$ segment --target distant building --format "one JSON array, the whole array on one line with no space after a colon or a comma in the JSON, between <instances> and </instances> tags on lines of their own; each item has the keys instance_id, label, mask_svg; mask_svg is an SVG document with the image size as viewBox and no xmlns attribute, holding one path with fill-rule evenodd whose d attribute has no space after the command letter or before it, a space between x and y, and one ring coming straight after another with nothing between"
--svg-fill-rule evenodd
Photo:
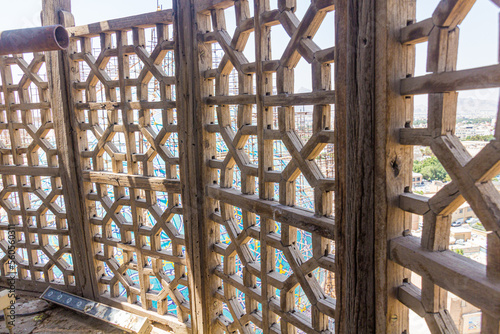
<instances>
[{"instance_id":1,"label":"distant building","mask_svg":"<svg viewBox=\"0 0 500 334\"><path fill-rule=\"evenodd\" d=\"M479 309L469 303L450 293L449 294L449 308L450 314L452 318L457 326L460 334L477 334L481 333L481 313Z\"/></svg>"},{"instance_id":2,"label":"distant building","mask_svg":"<svg viewBox=\"0 0 500 334\"><path fill-rule=\"evenodd\" d=\"M423 218L421 215L413 214L412 213L412 218L411 229L412 231L416 231L420 229L423 223Z\"/></svg>"},{"instance_id":3,"label":"distant building","mask_svg":"<svg viewBox=\"0 0 500 334\"><path fill-rule=\"evenodd\" d=\"M464 202L452 215L452 222L456 221L461 218L462 218L464 223L468 218L477 218L476 214L474 212L470 206L467 202Z\"/></svg>"},{"instance_id":4,"label":"distant building","mask_svg":"<svg viewBox=\"0 0 500 334\"><path fill-rule=\"evenodd\" d=\"M459 124L455 130L455 134L459 139L464 140L468 138L466 137L471 137L477 135L489 135L493 133L493 129L495 129L489 124L476 124L472 125L468 124L464 125L465 124Z\"/></svg>"},{"instance_id":5,"label":"distant building","mask_svg":"<svg viewBox=\"0 0 500 334\"><path fill-rule=\"evenodd\" d=\"M418 186L423 184L423 178L422 174L414 172L413 173L412 180L413 186Z\"/></svg>"},{"instance_id":6,"label":"distant building","mask_svg":"<svg viewBox=\"0 0 500 334\"><path fill-rule=\"evenodd\" d=\"M462 240L467 241L471 239L471 232L472 232L470 228L460 227L451 227L451 229L450 236L456 240Z\"/></svg>"},{"instance_id":7,"label":"distant building","mask_svg":"<svg viewBox=\"0 0 500 334\"><path fill-rule=\"evenodd\" d=\"M444 184L443 182L438 180L435 180L431 182L431 183L428 187L428 193L430 194L434 194L436 193L443 188Z\"/></svg>"}]
</instances>

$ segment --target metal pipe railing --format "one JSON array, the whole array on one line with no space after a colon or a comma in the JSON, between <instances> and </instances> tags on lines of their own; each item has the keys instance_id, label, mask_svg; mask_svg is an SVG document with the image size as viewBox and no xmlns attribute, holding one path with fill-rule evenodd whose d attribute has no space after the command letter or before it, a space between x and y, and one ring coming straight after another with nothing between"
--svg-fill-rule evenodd
<instances>
[{"instance_id":1,"label":"metal pipe railing","mask_svg":"<svg viewBox=\"0 0 500 334\"><path fill-rule=\"evenodd\" d=\"M17 54L28 52L54 51L67 49L69 45L69 35L66 29L61 25L50 26L4 31L0 33L0 55Z\"/></svg>"}]
</instances>

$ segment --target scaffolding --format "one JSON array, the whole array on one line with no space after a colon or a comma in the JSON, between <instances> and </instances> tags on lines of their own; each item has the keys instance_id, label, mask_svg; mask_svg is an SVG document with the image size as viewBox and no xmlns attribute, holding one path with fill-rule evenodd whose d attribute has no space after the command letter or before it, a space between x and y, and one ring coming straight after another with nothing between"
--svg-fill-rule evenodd
<instances>
[{"instance_id":1,"label":"scaffolding","mask_svg":"<svg viewBox=\"0 0 500 334\"><path fill-rule=\"evenodd\" d=\"M313 132L313 106L298 106L294 108L295 118L295 130L304 144L309 140ZM314 193L313 189L302 174L296 180L296 205L303 208L314 211ZM321 153L315 160L323 174L324 178L333 178L335 173L334 166L334 149L333 144L328 144ZM284 170L292 158L289 152L283 142L279 140L275 140L273 145L274 169L280 171ZM250 136L244 149L252 163L258 164L258 144L256 136ZM228 78L229 84L228 96L235 96L239 94L238 73L234 67ZM225 54L219 43L212 43L212 64L213 68L217 68ZM229 150L221 136L217 133L217 159L223 160ZM233 186L239 190L241 187L241 181L237 167L235 167L236 172L233 182ZM231 120L237 120L238 106L230 105L230 116ZM278 110L274 107L273 128L278 129ZM256 108L254 105L252 116L252 121L256 126L257 114ZM276 85L273 85L273 94L277 94ZM236 124L232 124L233 129L236 133L237 129ZM276 187L276 198L278 195L278 187ZM255 85L252 90L256 91Z\"/></svg>"}]
</instances>

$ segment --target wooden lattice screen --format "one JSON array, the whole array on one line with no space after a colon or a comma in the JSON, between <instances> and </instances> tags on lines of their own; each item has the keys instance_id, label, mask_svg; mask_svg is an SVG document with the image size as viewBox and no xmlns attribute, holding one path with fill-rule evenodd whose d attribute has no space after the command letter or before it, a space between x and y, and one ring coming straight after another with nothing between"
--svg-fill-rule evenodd
<instances>
[{"instance_id":1,"label":"wooden lattice screen","mask_svg":"<svg viewBox=\"0 0 500 334\"><path fill-rule=\"evenodd\" d=\"M57 285L68 286L70 291L78 291L75 280L72 249L69 237L64 189L67 185L62 183L58 157L60 153L54 130L54 115L51 109L51 100L45 64L45 55L40 53L22 55L4 56L0 58L0 66L2 89L0 95L1 130L0 139L1 172L0 213L0 229L1 269L2 277L17 277L16 285L19 289L40 290L52 283ZM13 235L9 236L9 230L15 231L15 253L9 252Z\"/></svg>"},{"instance_id":2,"label":"wooden lattice screen","mask_svg":"<svg viewBox=\"0 0 500 334\"><path fill-rule=\"evenodd\" d=\"M70 29L71 41L69 51L0 57L0 245L2 286L14 268L19 289L41 291L50 284L147 317L180 333L344 333L365 332L409 333L408 308L425 318L432 333L459 333L446 308L448 291L482 309L482 333L500 333L500 196L490 180L500 172L500 128L498 124L494 140L472 158L455 135L457 91L500 86L500 65L456 71L459 25L475 3L470 0L441 0L431 18L415 23L415 0L173 0L173 9L75 27L68 0L44 0L43 24L62 23ZM487 266L448 250L451 213L466 200L488 231ZM412 146L429 146L453 179L431 199L411 193ZM413 95L428 94L428 128L413 129ZM414 78L415 44L427 41L427 75ZM319 48L314 36L324 26L335 35L335 45ZM412 213L424 216L422 238L413 237L408 229ZM9 230L14 225L17 251L13 269L8 266ZM310 72L311 92L299 92L296 82ZM411 271L423 277L421 289L411 282Z\"/></svg>"},{"instance_id":3,"label":"wooden lattice screen","mask_svg":"<svg viewBox=\"0 0 500 334\"><path fill-rule=\"evenodd\" d=\"M409 53L407 78L401 80L400 94L410 101L413 95L428 94L428 126L424 129L412 129L412 113L407 111L405 116L406 127L400 130L400 144L429 146L451 177L451 181L430 198L407 192L400 195L400 207L405 211L424 216L422 237L404 236L390 240L389 259L422 276L421 290L408 281L399 288L398 299L425 319L432 333L459 333L458 329L447 309L447 290L482 310L482 320L481 333L499 333L500 312L500 195L491 181L500 171L500 157L498 117L494 140L489 143L473 158L455 134L458 91L476 89L499 87L499 65L463 70L456 70L458 50L459 26L473 7L475 1L461 1L440 1L433 13L431 18L411 24L401 29L400 42L409 50L417 43L427 42L427 52L426 71L431 73L423 76L413 77L414 53ZM466 200L488 232L487 237L487 265L483 265L469 258L448 250L452 215Z\"/></svg>"},{"instance_id":4,"label":"wooden lattice screen","mask_svg":"<svg viewBox=\"0 0 500 334\"><path fill-rule=\"evenodd\" d=\"M334 46L322 50L313 40L328 12L333 11L333 1L256 1L252 17L250 9L251 1L242 0L210 6L195 3L198 44L204 155L206 209L208 213L204 234L211 235L207 246L214 251L206 257L211 274L208 283L214 301L210 311L224 331L246 333L255 331L292 333L298 329L311 334L332 331L335 306L333 281L334 261L332 246L334 234L333 213L333 138L332 117L334 98L330 63L334 61ZM312 93L298 93L294 86L294 70L301 59L305 60L312 76ZM282 54L272 54L273 31L277 26L285 31L286 46ZM320 168L317 159L324 159L330 153L332 163ZM235 22L235 30L228 29L226 22ZM297 9L305 15L301 20L295 13ZM301 117L308 119L301 123Z\"/></svg>"},{"instance_id":5,"label":"wooden lattice screen","mask_svg":"<svg viewBox=\"0 0 500 334\"><path fill-rule=\"evenodd\" d=\"M90 237L90 251L96 276L97 292L99 300L137 312L144 312L149 318L183 327L189 322L190 312L186 265L184 232L180 191L175 84L173 13L170 9L153 13L92 25L71 28L70 65L73 70L71 79L74 110L77 124L79 154Z\"/></svg>"},{"instance_id":6,"label":"wooden lattice screen","mask_svg":"<svg viewBox=\"0 0 500 334\"><path fill-rule=\"evenodd\" d=\"M90 295L93 285L88 284L89 268L84 254L83 223L76 187L76 176L72 159L72 148L68 141L68 115L62 106L67 99L61 84L59 60L60 55L54 52L0 56L1 89L0 94L0 171L1 177L0 194L0 245L1 283L12 289L14 285L6 279L15 278L15 289L42 292L49 284L74 293ZM41 19L47 25L58 22L54 16L53 3L47 3ZM15 254L10 247L15 246Z\"/></svg>"}]
</instances>

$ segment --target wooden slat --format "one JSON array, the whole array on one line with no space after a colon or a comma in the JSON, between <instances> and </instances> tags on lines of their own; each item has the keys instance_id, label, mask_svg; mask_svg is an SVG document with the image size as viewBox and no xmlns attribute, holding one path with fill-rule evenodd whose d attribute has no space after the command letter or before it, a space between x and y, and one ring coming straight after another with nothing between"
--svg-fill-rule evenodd
<instances>
[{"instance_id":1,"label":"wooden slat","mask_svg":"<svg viewBox=\"0 0 500 334\"><path fill-rule=\"evenodd\" d=\"M180 181L175 179L168 179L157 177L149 177L145 176L131 175L107 172L85 171L83 173L83 180L86 182L90 182L100 184L107 184L115 186L136 188L154 191L171 192L180 193Z\"/></svg>"},{"instance_id":2,"label":"wooden slat","mask_svg":"<svg viewBox=\"0 0 500 334\"><path fill-rule=\"evenodd\" d=\"M225 9L230 7L234 5L234 0L198 0L194 2L195 11L198 12L205 12L214 9Z\"/></svg>"},{"instance_id":3,"label":"wooden slat","mask_svg":"<svg viewBox=\"0 0 500 334\"><path fill-rule=\"evenodd\" d=\"M60 169L56 167L41 167L19 166L14 166L2 165L0 168L0 174L9 175L17 175L22 176L20 175L39 176L60 176Z\"/></svg>"},{"instance_id":4,"label":"wooden slat","mask_svg":"<svg viewBox=\"0 0 500 334\"><path fill-rule=\"evenodd\" d=\"M426 250L421 247L419 238L409 236L405 237L401 237L391 240L389 244L389 259L402 266L411 270L425 278L431 280L435 284L449 291L495 317L500 319L500 280L487 277L486 272L486 266L479 263L471 259L466 258L451 251L434 252Z\"/></svg>"},{"instance_id":5,"label":"wooden slat","mask_svg":"<svg viewBox=\"0 0 500 334\"><path fill-rule=\"evenodd\" d=\"M59 51L47 53L46 58L47 75L52 106L55 139L57 145L60 174L64 197L68 231L69 231L74 271L75 283L78 293L88 298L95 298L96 283L90 261L84 225L85 221L83 206L84 201L81 181L78 175L79 164L75 155L76 151L76 133L73 128L74 122L74 115L70 98L70 69L66 52ZM43 0L42 25L61 24L66 27L74 26L74 18L70 12L71 6L71 0ZM45 252L49 258L57 259L60 255L56 254L52 256ZM65 281L66 289L70 288L69 281Z\"/></svg>"},{"instance_id":6,"label":"wooden slat","mask_svg":"<svg viewBox=\"0 0 500 334\"><path fill-rule=\"evenodd\" d=\"M103 103L95 102L79 103L75 103L75 107L78 109L87 110L103 110L118 109L122 109L126 107L132 109L142 109L140 110L149 109L167 109L176 107L176 101L139 101L137 102L101 102Z\"/></svg>"},{"instance_id":7,"label":"wooden slat","mask_svg":"<svg viewBox=\"0 0 500 334\"><path fill-rule=\"evenodd\" d=\"M490 88L500 87L500 65L493 65L491 66L457 71L447 72L403 79L402 78L400 95L410 95L447 92L453 91Z\"/></svg>"},{"instance_id":8,"label":"wooden slat","mask_svg":"<svg viewBox=\"0 0 500 334\"><path fill-rule=\"evenodd\" d=\"M432 18L433 21L436 26L445 27L452 29L461 23L474 4L476 0L441 0L433 13Z\"/></svg>"},{"instance_id":9,"label":"wooden slat","mask_svg":"<svg viewBox=\"0 0 500 334\"><path fill-rule=\"evenodd\" d=\"M427 313L422 304L421 297L421 290L417 287L411 283L405 283L399 287L398 292L398 299L405 305L421 317L425 317L426 313Z\"/></svg>"},{"instance_id":10,"label":"wooden slat","mask_svg":"<svg viewBox=\"0 0 500 334\"><path fill-rule=\"evenodd\" d=\"M192 9L196 2L189 0L173 0L174 8L177 13L175 28L175 40L177 41L175 53L176 67L176 98L178 105L178 113L179 139L179 160L182 200L184 211L186 238L186 255L189 280L192 333L209 333L214 332L216 312L222 313L222 303L218 302L212 297L218 286L218 282L210 277L210 271L218 261L218 255L214 252L207 252L215 243L216 235L205 233L205 228L215 227L216 223L211 223L206 217L207 212L212 211L211 204L204 195L204 182L212 183L208 169L203 163L215 155L215 146L207 140L203 128L204 121L210 116L210 110L204 106L202 98L208 95L210 84L209 80L200 80L199 74L211 67L212 63L211 51L198 41L198 33L209 31L210 22L207 16L201 15L196 16ZM215 115L212 110L211 116Z\"/></svg>"},{"instance_id":11,"label":"wooden slat","mask_svg":"<svg viewBox=\"0 0 500 334\"><path fill-rule=\"evenodd\" d=\"M412 128L400 128L399 134L400 144L405 145L413 145L430 146L432 142L432 138L431 133L428 129Z\"/></svg>"},{"instance_id":12,"label":"wooden slat","mask_svg":"<svg viewBox=\"0 0 500 334\"><path fill-rule=\"evenodd\" d=\"M268 96L264 97L264 106L268 107L275 106L292 106L315 105L329 105L335 103L335 91L326 91L324 92L317 92L297 94L281 94L272 96Z\"/></svg>"},{"instance_id":13,"label":"wooden slat","mask_svg":"<svg viewBox=\"0 0 500 334\"><path fill-rule=\"evenodd\" d=\"M402 29L401 30L400 42L403 44L414 44L421 43L427 41L431 31L434 27L434 24L431 18L424 20L407 26Z\"/></svg>"},{"instance_id":14,"label":"wooden slat","mask_svg":"<svg viewBox=\"0 0 500 334\"><path fill-rule=\"evenodd\" d=\"M240 95L236 96L214 96L205 98L205 102L206 104L211 106L216 105L232 105L255 104L256 100L256 99L255 95Z\"/></svg>"},{"instance_id":15,"label":"wooden slat","mask_svg":"<svg viewBox=\"0 0 500 334\"><path fill-rule=\"evenodd\" d=\"M429 198L421 195L410 193L405 193L400 195L399 202L400 208L405 211L420 215L426 214L430 209L429 202Z\"/></svg>"},{"instance_id":16,"label":"wooden slat","mask_svg":"<svg viewBox=\"0 0 500 334\"><path fill-rule=\"evenodd\" d=\"M98 301L104 304L124 310L142 316L146 317L151 320L159 323L172 329L175 333L184 334L190 334L192 333L190 329L187 325L183 323L178 321L176 317L168 314L164 315L159 315L157 312L146 310L137 305L130 304L126 302L126 299L122 298L113 298L108 294L104 294L106 295L101 296Z\"/></svg>"},{"instance_id":17,"label":"wooden slat","mask_svg":"<svg viewBox=\"0 0 500 334\"><path fill-rule=\"evenodd\" d=\"M120 30L130 30L134 27L152 27L159 23L164 23L168 24L173 22L173 10L170 9L166 10L127 17L118 19L94 23L86 25L68 28L68 31L71 37L93 37L105 32L110 32Z\"/></svg>"},{"instance_id":18,"label":"wooden slat","mask_svg":"<svg viewBox=\"0 0 500 334\"><path fill-rule=\"evenodd\" d=\"M313 213L300 209L286 206L272 201L262 200L254 195L244 195L237 191L232 189L227 189L216 187L209 187L207 195L222 202L242 208L244 210L255 213L263 217L281 222L281 223L296 227L312 233L316 233L326 238L334 239L334 220L326 217L315 217Z\"/></svg>"}]
</instances>

